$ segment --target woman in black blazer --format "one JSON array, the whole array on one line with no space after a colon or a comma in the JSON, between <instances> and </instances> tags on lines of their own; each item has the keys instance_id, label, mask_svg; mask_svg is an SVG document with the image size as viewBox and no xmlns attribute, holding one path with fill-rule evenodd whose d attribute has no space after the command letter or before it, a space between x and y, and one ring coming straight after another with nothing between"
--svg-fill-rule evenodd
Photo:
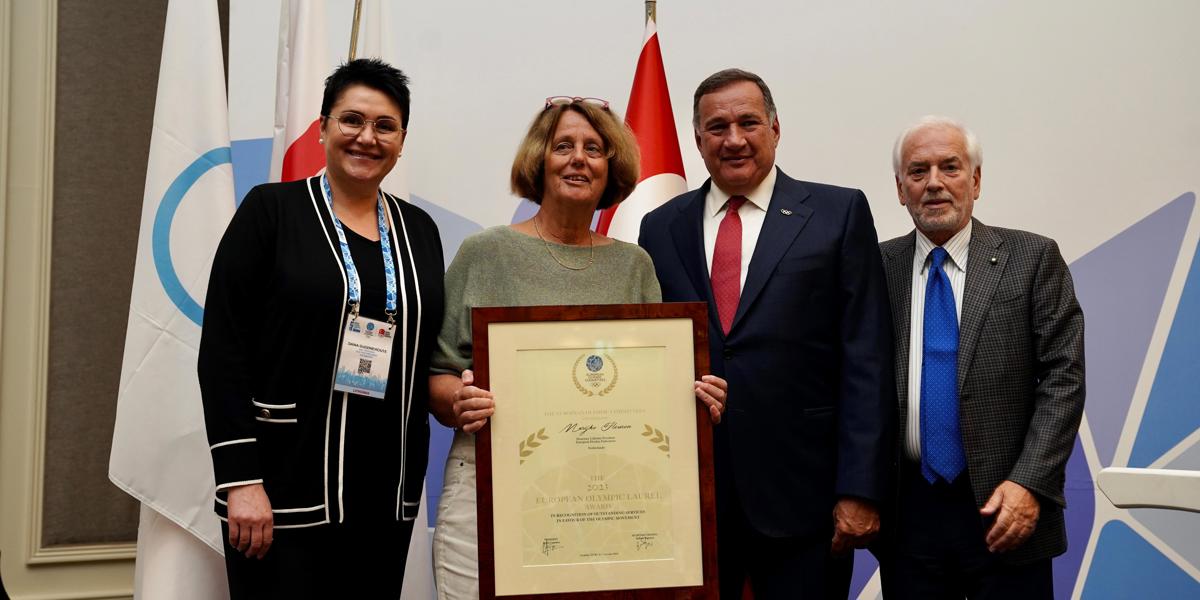
<instances>
[{"instance_id":1,"label":"woman in black blazer","mask_svg":"<svg viewBox=\"0 0 1200 600\"><path fill-rule=\"evenodd\" d=\"M217 250L209 283L199 359L199 376L217 487L215 508L226 534L226 561L233 598L399 597L411 529L420 500L428 446L428 363L443 313L443 257L437 228L426 212L380 190L380 183L393 167L402 149L409 113L407 78L398 70L377 60L355 60L341 66L326 80L319 135L325 151L326 173L306 180L257 186L247 195L230 224Z\"/></svg>"}]
</instances>

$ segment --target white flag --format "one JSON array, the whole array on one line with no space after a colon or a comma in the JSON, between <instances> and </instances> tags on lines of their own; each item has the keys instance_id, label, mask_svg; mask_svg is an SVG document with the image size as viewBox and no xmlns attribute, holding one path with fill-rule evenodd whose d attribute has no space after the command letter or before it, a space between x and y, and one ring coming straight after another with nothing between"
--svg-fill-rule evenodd
<instances>
[{"instance_id":1,"label":"white flag","mask_svg":"<svg viewBox=\"0 0 1200 600\"><path fill-rule=\"evenodd\" d=\"M427 514L427 497L423 489L417 518L412 531L406 565L401 600L430 600L436 597L432 566L432 543ZM382 0L364 0L361 9L357 51L356 58L378 58L402 70L404 66L396 61L391 31L390 3ZM405 200L410 200L406 174L406 161L402 155L381 185L384 190Z\"/></svg>"},{"instance_id":2,"label":"white flag","mask_svg":"<svg viewBox=\"0 0 1200 600\"><path fill-rule=\"evenodd\" d=\"M216 551L203 549L203 555L220 565L221 534L213 508L215 486L204 423L196 370L204 296L214 251L235 208L220 30L216 1L170 0L167 14L135 269L109 471L112 482ZM227 593L224 577L212 582L213 588L147 592L145 597L220 597ZM139 539L139 554L158 551L152 540ZM140 538L153 532L139 531Z\"/></svg>"}]
</instances>

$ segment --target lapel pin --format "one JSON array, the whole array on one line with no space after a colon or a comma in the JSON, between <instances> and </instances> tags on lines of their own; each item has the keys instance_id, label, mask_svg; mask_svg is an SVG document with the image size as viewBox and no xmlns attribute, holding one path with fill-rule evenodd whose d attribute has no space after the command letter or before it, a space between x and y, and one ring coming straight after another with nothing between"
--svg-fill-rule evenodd
<instances>
[{"instance_id":1,"label":"lapel pin","mask_svg":"<svg viewBox=\"0 0 1200 600\"><path fill-rule=\"evenodd\" d=\"M788 209L782 208L781 207L780 211L783 215L788 216L792 215L793 213L794 212Z\"/></svg>"},{"instance_id":2,"label":"lapel pin","mask_svg":"<svg viewBox=\"0 0 1200 600\"><path fill-rule=\"evenodd\" d=\"M990 264L995 265L998 263L998 258L993 256L989 260Z\"/></svg>"}]
</instances>

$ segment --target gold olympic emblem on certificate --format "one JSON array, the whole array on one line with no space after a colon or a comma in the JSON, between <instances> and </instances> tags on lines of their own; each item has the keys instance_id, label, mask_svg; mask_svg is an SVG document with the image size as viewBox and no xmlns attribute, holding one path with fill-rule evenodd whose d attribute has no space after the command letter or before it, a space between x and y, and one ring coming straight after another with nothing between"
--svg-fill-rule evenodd
<instances>
[{"instance_id":1,"label":"gold olympic emblem on certificate","mask_svg":"<svg viewBox=\"0 0 1200 600\"><path fill-rule=\"evenodd\" d=\"M579 356L573 365L571 374L573 382L577 390L585 396L604 396L612 391L618 383L619 373L617 365L610 355L605 353L584 353Z\"/></svg>"}]
</instances>

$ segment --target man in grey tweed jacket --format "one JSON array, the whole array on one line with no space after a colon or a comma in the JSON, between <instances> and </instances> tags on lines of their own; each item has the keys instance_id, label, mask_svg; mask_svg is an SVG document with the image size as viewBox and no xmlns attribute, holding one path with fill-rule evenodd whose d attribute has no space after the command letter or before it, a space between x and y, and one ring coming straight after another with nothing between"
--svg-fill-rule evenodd
<instances>
[{"instance_id":1,"label":"man in grey tweed jacket","mask_svg":"<svg viewBox=\"0 0 1200 600\"><path fill-rule=\"evenodd\" d=\"M895 356L900 430L895 496L883 514L882 541L877 545L884 596L889 600L909 598L1053 598L1051 558L1065 552L1064 470L1075 440L1084 405L1084 326L1070 274L1054 240L1031 233L988 226L970 216L980 192L982 152L975 136L960 123L943 117L924 117L897 138L893 158L898 196L913 218L916 231L881 244L895 331ZM926 291L934 249L944 248L942 267L955 299L950 310L933 307L934 317L953 327L951 312L957 308L957 356L941 366L932 363L923 332L937 339L941 330L925 328ZM926 463L945 451L960 458L949 480L922 466L922 436L936 437L939 427L962 445L925 453ZM957 386L947 384L940 399L921 389L923 369L956 375ZM921 412L937 410L946 396L957 411L957 420ZM948 300L951 292L939 286L934 293Z\"/></svg>"}]
</instances>

